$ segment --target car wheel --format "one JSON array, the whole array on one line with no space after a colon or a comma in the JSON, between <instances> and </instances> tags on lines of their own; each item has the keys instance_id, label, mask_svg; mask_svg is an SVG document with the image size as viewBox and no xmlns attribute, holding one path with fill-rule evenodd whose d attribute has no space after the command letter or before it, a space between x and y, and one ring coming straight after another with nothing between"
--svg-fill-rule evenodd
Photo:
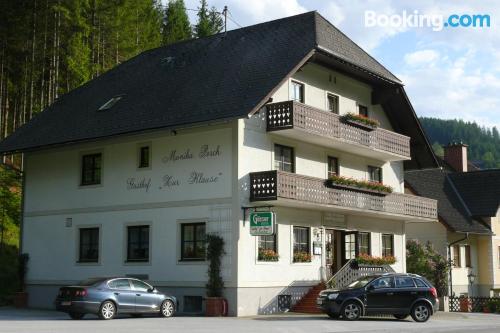
<instances>
[{"instance_id":1,"label":"car wheel","mask_svg":"<svg viewBox=\"0 0 500 333\"><path fill-rule=\"evenodd\" d=\"M116 308L115 304L111 301L106 301L101 304L98 315L100 319L107 320L113 319L115 317L116 313Z\"/></svg>"},{"instance_id":2,"label":"car wheel","mask_svg":"<svg viewBox=\"0 0 500 333\"><path fill-rule=\"evenodd\" d=\"M79 320L83 318L85 314L83 313L79 313L71 312L67 314L69 315L71 319L75 320Z\"/></svg>"},{"instance_id":3,"label":"car wheel","mask_svg":"<svg viewBox=\"0 0 500 333\"><path fill-rule=\"evenodd\" d=\"M344 319L351 321L359 319L361 315L362 309L359 303L358 303L354 301L348 301L343 307L341 312Z\"/></svg>"},{"instance_id":4,"label":"car wheel","mask_svg":"<svg viewBox=\"0 0 500 333\"><path fill-rule=\"evenodd\" d=\"M394 314L394 317L399 320L403 320L407 318L409 316L406 314Z\"/></svg>"},{"instance_id":5,"label":"car wheel","mask_svg":"<svg viewBox=\"0 0 500 333\"><path fill-rule=\"evenodd\" d=\"M330 318L334 319L338 319L339 318L339 314L331 312L327 312L327 314Z\"/></svg>"},{"instance_id":6,"label":"car wheel","mask_svg":"<svg viewBox=\"0 0 500 333\"><path fill-rule=\"evenodd\" d=\"M413 308L411 312L411 316L415 322L425 322L430 318L431 314L431 309L429 305L425 303L417 303Z\"/></svg>"},{"instance_id":7,"label":"car wheel","mask_svg":"<svg viewBox=\"0 0 500 333\"><path fill-rule=\"evenodd\" d=\"M165 300L161 305L160 311L160 315L164 317L169 317L173 316L175 310L174 305L174 303L170 300Z\"/></svg>"}]
</instances>

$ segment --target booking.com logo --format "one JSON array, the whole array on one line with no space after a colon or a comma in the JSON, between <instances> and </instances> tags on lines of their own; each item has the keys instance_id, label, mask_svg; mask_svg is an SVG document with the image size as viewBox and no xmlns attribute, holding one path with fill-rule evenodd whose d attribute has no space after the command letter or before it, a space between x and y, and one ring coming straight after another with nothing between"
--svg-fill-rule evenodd
<instances>
[{"instance_id":1,"label":"booking.com logo","mask_svg":"<svg viewBox=\"0 0 500 333\"><path fill-rule=\"evenodd\" d=\"M390 15L384 14L380 14L374 11L368 10L365 13L365 27L384 27L407 28L424 28L428 27L435 31L440 31L447 27L456 28L458 27L489 28L491 22L490 15L486 14L453 14L446 17L439 14L420 14L417 9L409 14L406 10L402 10L402 14L394 14Z\"/></svg>"}]
</instances>

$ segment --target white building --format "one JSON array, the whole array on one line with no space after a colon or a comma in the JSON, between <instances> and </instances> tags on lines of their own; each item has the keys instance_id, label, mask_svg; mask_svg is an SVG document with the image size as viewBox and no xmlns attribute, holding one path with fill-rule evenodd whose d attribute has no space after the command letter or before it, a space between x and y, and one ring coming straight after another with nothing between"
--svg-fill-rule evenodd
<instances>
[{"instance_id":1,"label":"white building","mask_svg":"<svg viewBox=\"0 0 500 333\"><path fill-rule=\"evenodd\" d=\"M248 315L279 311L281 303L296 302L309 288L332 276L349 260L360 254L396 257L393 270L405 272L405 231L407 222L437 223L436 200L404 194L404 168L434 167L437 163L399 80L316 12L312 12L145 52L65 96L0 144L0 151L25 153L25 190L23 212L22 251L30 255L27 280L30 306L50 307L58 287L92 276L135 275L179 297L181 312L200 312L207 279L204 240L206 233L218 233L226 240L223 272L230 315ZM271 237L250 236L248 216L254 209L275 211L278 231ZM381 182L394 188L392 194L350 188L343 186L327 187L324 180L333 175ZM360 113L381 123L376 129L345 122L346 113ZM259 260L259 248L273 251L280 257L275 261Z\"/></svg>"}]
</instances>

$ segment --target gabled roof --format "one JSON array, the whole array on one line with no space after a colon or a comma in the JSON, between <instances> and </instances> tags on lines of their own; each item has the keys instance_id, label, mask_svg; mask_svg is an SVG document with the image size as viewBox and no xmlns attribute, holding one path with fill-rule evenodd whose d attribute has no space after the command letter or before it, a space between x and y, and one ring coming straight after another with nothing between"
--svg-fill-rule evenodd
<instances>
[{"instance_id":1,"label":"gabled roof","mask_svg":"<svg viewBox=\"0 0 500 333\"><path fill-rule=\"evenodd\" d=\"M327 57L333 66L369 82L375 87L391 87L390 97L383 104L396 131L411 137L412 160L404 163L418 167L435 167L435 158L425 137L399 79L315 11L302 14L251 26L208 37L186 41L144 52L68 93L0 143L0 153L18 152L127 134L160 129L175 129L206 123L244 118L260 109L278 87L307 61L315 61L315 55ZM105 103L118 96L122 97L108 110L98 111Z\"/></svg>"},{"instance_id":2,"label":"gabled roof","mask_svg":"<svg viewBox=\"0 0 500 333\"><path fill-rule=\"evenodd\" d=\"M432 169L405 171L405 181L410 188L415 191L418 195L438 200L438 215L441 221L445 223L447 227L456 232L466 232L478 234L491 234L491 230L487 226L471 216L470 211L456 187L451 177L453 174L440 168L434 168Z\"/></svg>"},{"instance_id":3,"label":"gabled roof","mask_svg":"<svg viewBox=\"0 0 500 333\"><path fill-rule=\"evenodd\" d=\"M489 169L485 170L461 173L453 173L449 175L454 184L470 211L472 216L483 217L492 217L496 216L500 208L500 169Z\"/></svg>"}]
</instances>

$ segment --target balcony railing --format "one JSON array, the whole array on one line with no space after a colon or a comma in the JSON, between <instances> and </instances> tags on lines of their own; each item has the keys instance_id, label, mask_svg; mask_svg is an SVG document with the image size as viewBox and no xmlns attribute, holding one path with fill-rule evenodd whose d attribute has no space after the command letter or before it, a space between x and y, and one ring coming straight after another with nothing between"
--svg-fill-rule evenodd
<instances>
[{"instance_id":1,"label":"balcony railing","mask_svg":"<svg viewBox=\"0 0 500 333\"><path fill-rule=\"evenodd\" d=\"M310 133L348 143L360 145L383 151L410 159L410 138L406 136L387 130L379 128L372 131L367 131L351 125L342 122L340 116L336 114L318 109L295 101L287 101L276 103L268 104L266 117L267 121L267 131L276 131L290 129L298 129Z\"/></svg>"},{"instance_id":2,"label":"balcony railing","mask_svg":"<svg viewBox=\"0 0 500 333\"><path fill-rule=\"evenodd\" d=\"M355 209L370 211L384 212L391 214L429 219L437 219L437 201L432 199L417 196L394 193L382 196L345 189L331 188L325 186L325 180L323 179L274 170L261 172L250 173L250 201L269 201L281 199L295 200L299 203L305 203L323 205L336 206L340 208Z\"/></svg>"}]
</instances>

